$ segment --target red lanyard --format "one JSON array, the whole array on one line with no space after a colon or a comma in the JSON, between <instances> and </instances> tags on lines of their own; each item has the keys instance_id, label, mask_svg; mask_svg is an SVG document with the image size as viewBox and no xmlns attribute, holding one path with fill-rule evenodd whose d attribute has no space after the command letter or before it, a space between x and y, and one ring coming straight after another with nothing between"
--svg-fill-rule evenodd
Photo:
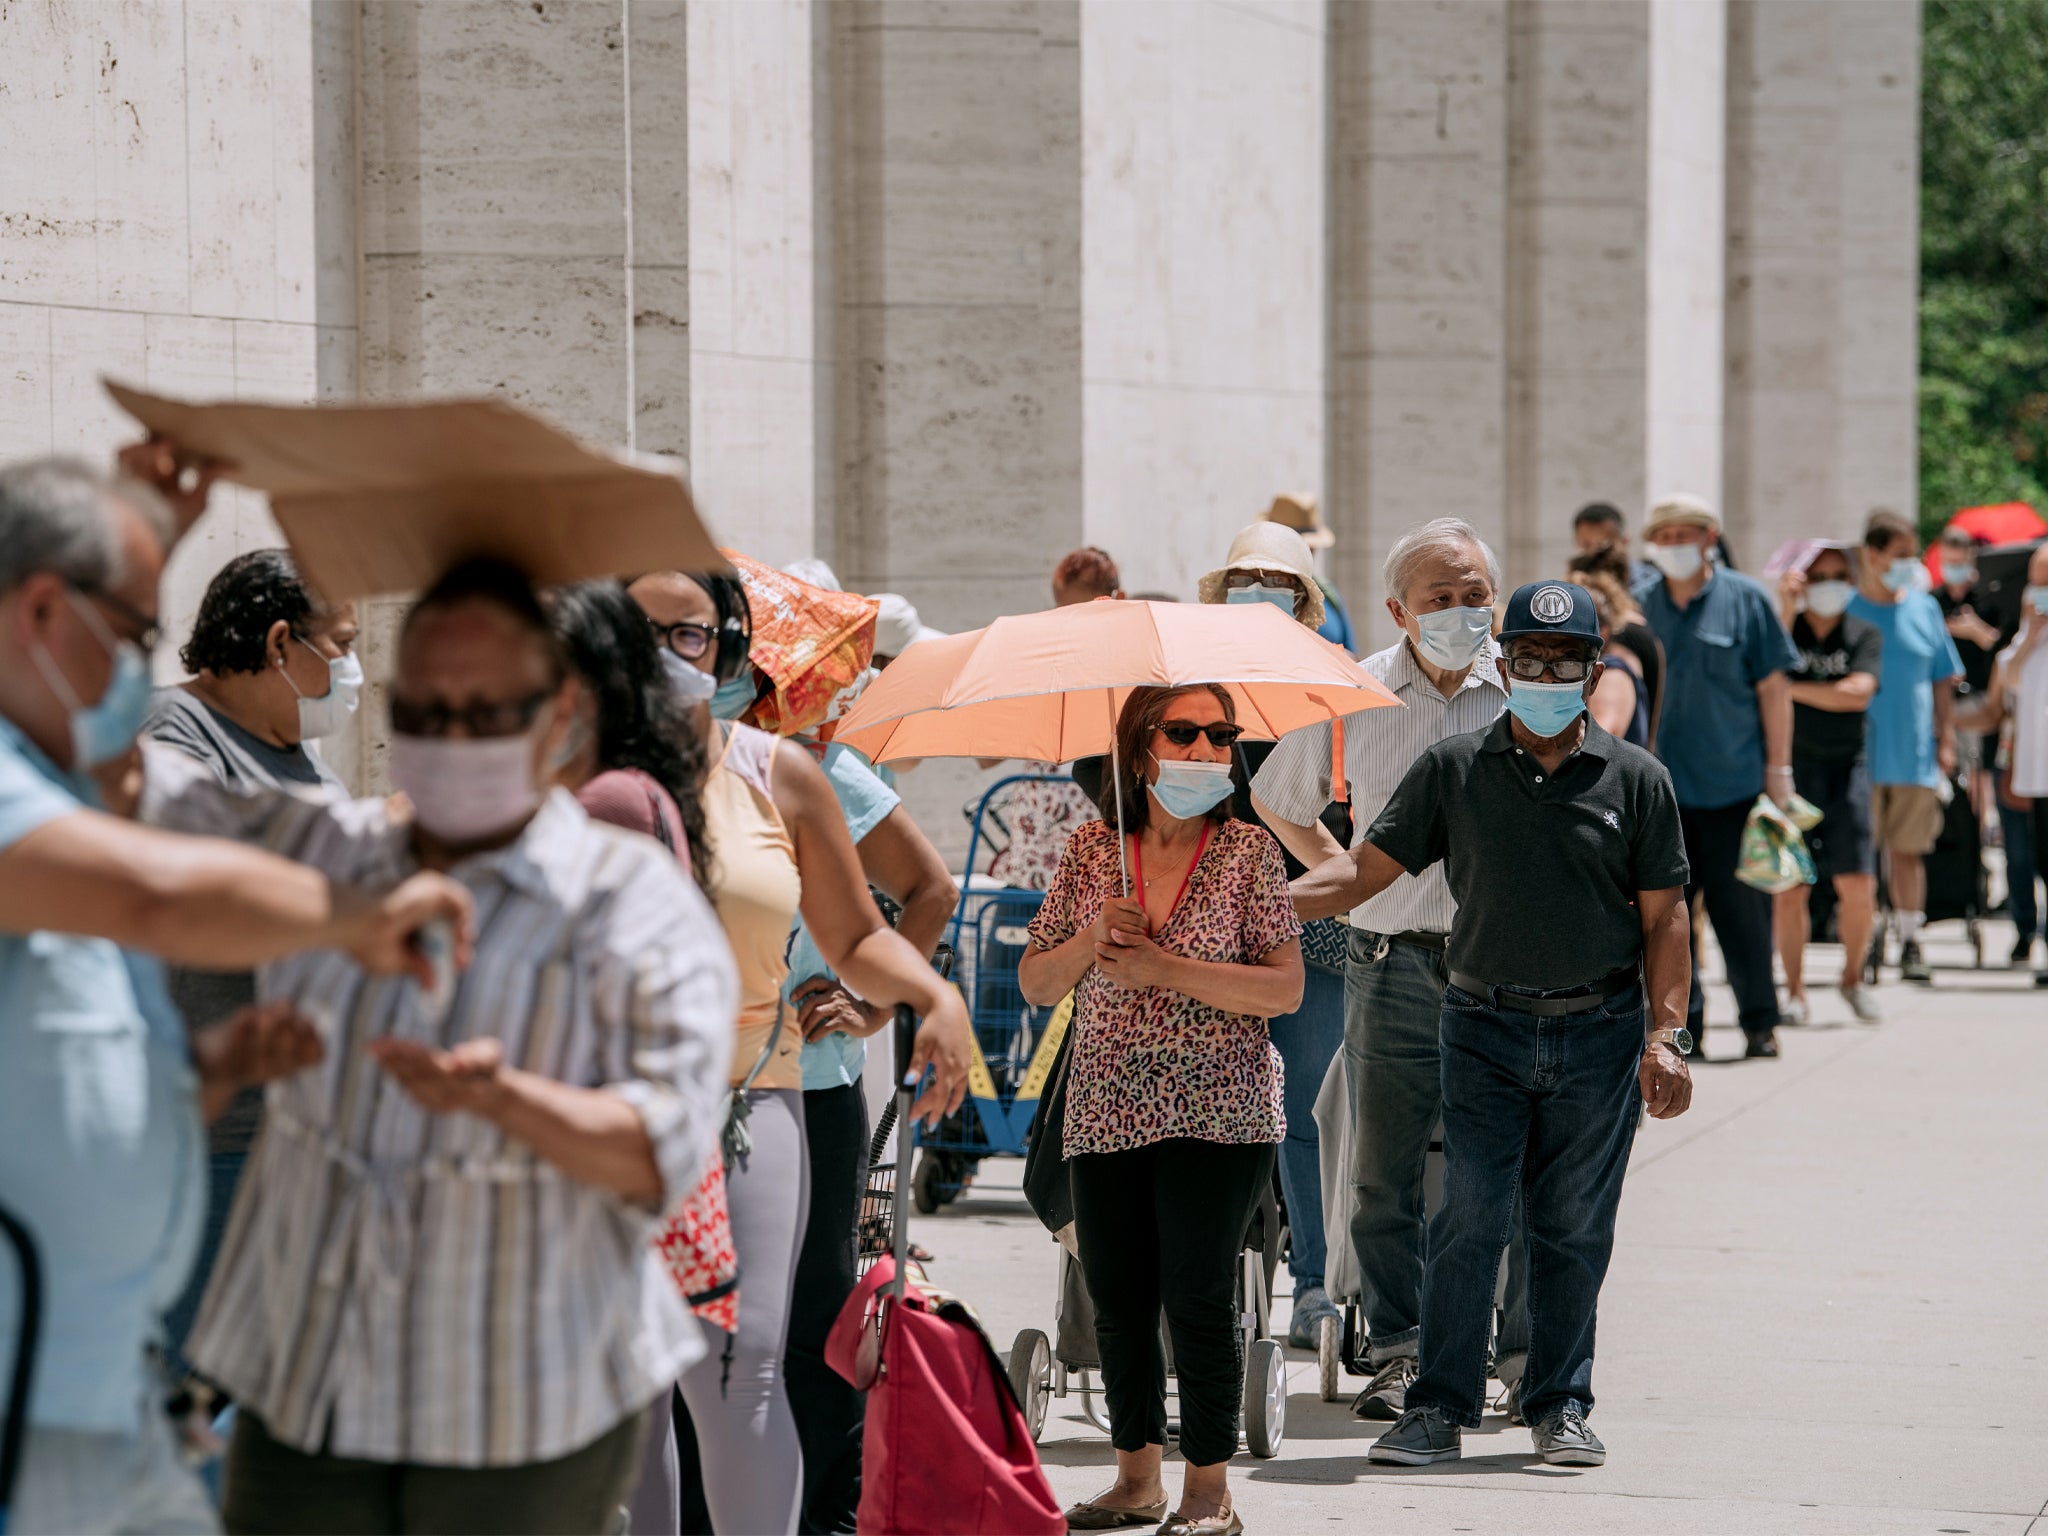
<instances>
[{"instance_id":1,"label":"red lanyard","mask_svg":"<svg viewBox=\"0 0 2048 1536\"><path fill-rule=\"evenodd\" d=\"M1161 925L1162 932L1175 914L1205 850L1213 824L1205 819L1199 837L1197 850L1186 871L1173 903ZM1132 838L1132 860L1141 908L1145 906L1145 889L1139 836L1134 834Z\"/></svg>"}]
</instances>

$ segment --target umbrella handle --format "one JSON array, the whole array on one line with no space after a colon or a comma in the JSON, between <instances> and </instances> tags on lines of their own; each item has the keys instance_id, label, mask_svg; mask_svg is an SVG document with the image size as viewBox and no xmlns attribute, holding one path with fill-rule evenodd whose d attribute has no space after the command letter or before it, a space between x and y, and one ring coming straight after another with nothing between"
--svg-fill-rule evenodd
<instances>
[{"instance_id":1,"label":"umbrella handle","mask_svg":"<svg viewBox=\"0 0 2048 1536\"><path fill-rule=\"evenodd\" d=\"M1111 718L1111 741L1110 750L1117 817L1117 827L1123 897L1129 899L1131 892L1128 845L1124 824L1124 799L1122 791L1120 757L1115 729L1114 690L1105 690L1105 699Z\"/></svg>"}]
</instances>

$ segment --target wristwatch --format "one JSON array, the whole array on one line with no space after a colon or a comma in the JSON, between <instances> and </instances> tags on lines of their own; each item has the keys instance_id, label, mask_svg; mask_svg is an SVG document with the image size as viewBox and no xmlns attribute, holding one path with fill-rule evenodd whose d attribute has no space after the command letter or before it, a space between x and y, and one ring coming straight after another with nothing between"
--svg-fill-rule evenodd
<instances>
[{"instance_id":1,"label":"wristwatch","mask_svg":"<svg viewBox=\"0 0 2048 1536\"><path fill-rule=\"evenodd\" d=\"M1646 1045L1663 1044L1670 1045L1680 1056L1689 1056L1693 1050L1694 1038L1689 1028L1682 1026L1674 1029L1669 1028L1653 1031L1646 1037Z\"/></svg>"}]
</instances>

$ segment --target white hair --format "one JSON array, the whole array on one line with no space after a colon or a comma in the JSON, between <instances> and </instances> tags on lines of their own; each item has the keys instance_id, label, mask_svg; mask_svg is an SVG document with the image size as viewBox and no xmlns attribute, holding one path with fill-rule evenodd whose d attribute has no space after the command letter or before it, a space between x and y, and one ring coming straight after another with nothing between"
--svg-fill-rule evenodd
<instances>
[{"instance_id":1,"label":"white hair","mask_svg":"<svg viewBox=\"0 0 2048 1536\"><path fill-rule=\"evenodd\" d=\"M1421 524L1404 533L1390 549L1382 571L1388 597L1405 604L1406 593L1418 567L1431 557L1457 557L1475 550L1480 554L1492 590L1497 596L1501 588L1501 573L1495 554L1473 525L1456 517L1441 517Z\"/></svg>"},{"instance_id":2,"label":"white hair","mask_svg":"<svg viewBox=\"0 0 2048 1536\"><path fill-rule=\"evenodd\" d=\"M40 458L0 468L0 593L8 592L39 571L51 571L72 583L102 590L124 579L121 537L115 514L116 504L126 505L140 517L160 543L168 547L174 534L170 510L148 485L105 473L73 458Z\"/></svg>"}]
</instances>

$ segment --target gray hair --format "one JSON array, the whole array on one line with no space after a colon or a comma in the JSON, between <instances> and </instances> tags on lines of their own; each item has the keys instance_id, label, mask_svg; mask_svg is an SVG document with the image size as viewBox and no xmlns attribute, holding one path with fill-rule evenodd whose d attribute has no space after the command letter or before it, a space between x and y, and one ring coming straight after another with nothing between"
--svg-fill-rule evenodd
<instances>
[{"instance_id":1,"label":"gray hair","mask_svg":"<svg viewBox=\"0 0 2048 1536\"><path fill-rule=\"evenodd\" d=\"M1441 517L1421 524L1404 533L1390 549L1382 571L1388 597L1405 603L1405 595L1419 565L1432 556L1459 556L1476 549L1481 557L1489 581L1497 597L1501 586L1500 568L1494 553L1473 525L1459 518Z\"/></svg>"},{"instance_id":2,"label":"gray hair","mask_svg":"<svg viewBox=\"0 0 2048 1536\"><path fill-rule=\"evenodd\" d=\"M168 548L174 525L168 508L154 491L140 483L107 474L75 459L53 457L31 460L0 468L0 593L11 592L36 573L48 571L80 586L103 589L119 584L125 575L118 521L112 514L116 501L130 507Z\"/></svg>"}]
</instances>

